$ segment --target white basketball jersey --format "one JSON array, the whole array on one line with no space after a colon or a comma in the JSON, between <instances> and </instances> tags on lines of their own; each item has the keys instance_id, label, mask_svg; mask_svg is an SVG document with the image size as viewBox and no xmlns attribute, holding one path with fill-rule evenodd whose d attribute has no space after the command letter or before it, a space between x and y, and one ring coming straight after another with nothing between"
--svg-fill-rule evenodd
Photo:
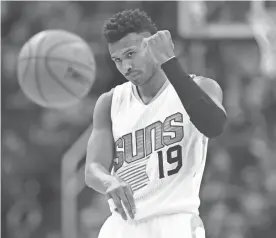
<instances>
[{"instance_id":1,"label":"white basketball jersey","mask_svg":"<svg viewBox=\"0 0 276 238\"><path fill-rule=\"evenodd\" d=\"M138 220L163 214L170 214L183 212L194 213L198 214L198 209L200 204L199 195L199 191L205 164L207 148L208 138L198 131L194 125L190 121L189 117L172 85L167 81L149 104L145 105L138 96L137 89L132 83L128 82L116 87L114 90L111 109L111 115L113 130L114 141L116 150L115 155L113 171L112 173L121 178L131 185L134 195L136 207L136 212L135 219Z\"/></svg>"}]
</instances>

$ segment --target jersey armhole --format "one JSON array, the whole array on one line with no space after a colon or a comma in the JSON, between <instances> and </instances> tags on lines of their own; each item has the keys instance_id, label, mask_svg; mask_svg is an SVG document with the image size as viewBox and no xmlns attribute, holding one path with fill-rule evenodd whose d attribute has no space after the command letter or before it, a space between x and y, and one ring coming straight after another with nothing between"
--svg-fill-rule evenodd
<instances>
[{"instance_id":1,"label":"jersey armhole","mask_svg":"<svg viewBox=\"0 0 276 238\"><path fill-rule=\"evenodd\" d=\"M117 110L116 106L119 104L116 102L118 100L117 96L117 92L116 87L110 90L112 90L111 108L110 113L111 120L112 122L115 115L115 113Z\"/></svg>"},{"instance_id":2,"label":"jersey armhole","mask_svg":"<svg viewBox=\"0 0 276 238\"><path fill-rule=\"evenodd\" d=\"M112 89L113 91L111 106L111 120L113 120L116 116L120 110L120 107L124 98L125 94L124 91L129 82L119 85Z\"/></svg>"}]
</instances>

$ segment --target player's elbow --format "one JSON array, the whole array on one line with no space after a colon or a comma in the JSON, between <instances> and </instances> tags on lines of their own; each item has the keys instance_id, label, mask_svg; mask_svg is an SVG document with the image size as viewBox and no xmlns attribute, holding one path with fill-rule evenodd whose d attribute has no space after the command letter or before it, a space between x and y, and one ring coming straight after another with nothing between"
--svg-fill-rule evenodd
<instances>
[{"instance_id":1,"label":"player's elbow","mask_svg":"<svg viewBox=\"0 0 276 238\"><path fill-rule=\"evenodd\" d=\"M222 111L215 115L217 116L211 118L208 121L200 130L206 137L211 138L215 138L219 136L223 133L227 118L226 114Z\"/></svg>"},{"instance_id":2,"label":"player's elbow","mask_svg":"<svg viewBox=\"0 0 276 238\"><path fill-rule=\"evenodd\" d=\"M220 124L218 125L214 125L210 126L208 130L207 130L202 134L205 134L206 137L211 138L209 139L215 138L219 136L223 133L224 128L224 124Z\"/></svg>"}]
</instances>

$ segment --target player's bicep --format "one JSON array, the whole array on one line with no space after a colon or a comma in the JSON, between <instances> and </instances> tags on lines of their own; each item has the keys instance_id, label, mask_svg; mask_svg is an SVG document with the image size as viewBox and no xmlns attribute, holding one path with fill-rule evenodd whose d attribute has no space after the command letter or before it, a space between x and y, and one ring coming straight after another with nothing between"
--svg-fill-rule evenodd
<instances>
[{"instance_id":1,"label":"player's bicep","mask_svg":"<svg viewBox=\"0 0 276 238\"><path fill-rule=\"evenodd\" d=\"M105 168L109 170L112 164L114 147L112 130L112 126L110 114L111 107L112 93L110 92L101 96L98 100L95 107L93 117L93 127L91 135L89 139L87 147L86 166L87 167L92 163L98 163L105 167Z\"/></svg>"}]
</instances>

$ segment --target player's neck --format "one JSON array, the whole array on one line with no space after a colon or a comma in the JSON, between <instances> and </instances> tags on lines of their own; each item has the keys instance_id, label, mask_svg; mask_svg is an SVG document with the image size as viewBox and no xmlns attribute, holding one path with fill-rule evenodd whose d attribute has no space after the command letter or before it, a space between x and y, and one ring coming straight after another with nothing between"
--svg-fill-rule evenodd
<instances>
[{"instance_id":1,"label":"player's neck","mask_svg":"<svg viewBox=\"0 0 276 238\"><path fill-rule=\"evenodd\" d=\"M142 101L143 101L146 103L150 101L154 98L164 84L167 80L167 78L164 72L160 68L154 75L147 83L141 86L137 86L137 90Z\"/></svg>"}]
</instances>

